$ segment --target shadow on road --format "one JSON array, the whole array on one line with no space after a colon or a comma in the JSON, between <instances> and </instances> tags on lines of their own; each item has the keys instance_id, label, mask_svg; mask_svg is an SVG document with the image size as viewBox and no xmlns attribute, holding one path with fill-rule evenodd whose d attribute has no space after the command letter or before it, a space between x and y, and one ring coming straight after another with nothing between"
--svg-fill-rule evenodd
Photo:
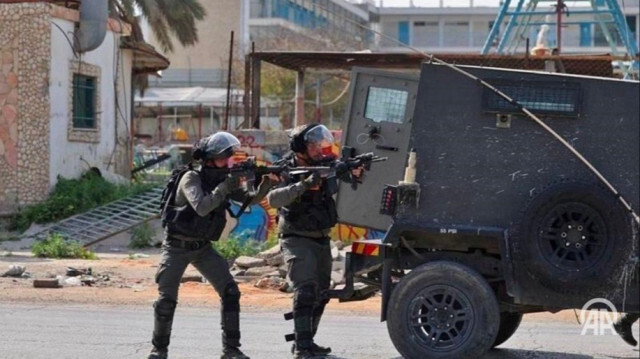
<instances>
[{"instance_id":1,"label":"shadow on road","mask_svg":"<svg viewBox=\"0 0 640 359\"><path fill-rule=\"evenodd\" d=\"M511 349L493 349L483 358L488 359L536 359L540 358L567 359L590 359L594 358L593 356L580 354L571 354L555 352L533 350Z\"/></svg>"},{"instance_id":2,"label":"shadow on road","mask_svg":"<svg viewBox=\"0 0 640 359\"><path fill-rule=\"evenodd\" d=\"M556 359L593 359L594 357L589 355L575 354L570 354L546 351L538 351L515 349L493 349L482 359L547 359L551 358ZM327 356L326 359L349 359L348 357L336 356ZM403 359L401 356L388 359ZM629 359L627 358L619 358L622 359Z\"/></svg>"}]
</instances>

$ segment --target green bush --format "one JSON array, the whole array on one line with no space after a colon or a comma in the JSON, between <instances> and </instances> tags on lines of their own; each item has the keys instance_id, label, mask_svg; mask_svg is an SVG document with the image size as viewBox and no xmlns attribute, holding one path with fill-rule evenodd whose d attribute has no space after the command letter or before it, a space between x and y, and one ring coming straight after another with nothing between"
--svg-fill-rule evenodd
<instances>
[{"instance_id":1,"label":"green bush","mask_svg":"<svg viewBox=\"0 0 640 359\"><path fill-rule=\"evenodd\" d=\"M275 246L279 243L278 235L277 231L270 231L272 232L268 232L267 240L264 244L264 250L269 249Z\"/></svg>"},{"instance_id":2,"label":"green bush","mask_svg":"<svg viewBox=\"0 0 640 359\"><path fill-rule=\"evenodd\" d=\"M97 257L94 253L83 248L78 242L65 240L61 235L54 233L48 238L34 244L31 249L32 253L37 257L52 258L65 258L88 259L97 259Z\"/></svg>"},{"instance_id":3,"label":"green bush","mask_svg":"<svg viewBox=\"0 0 640 359\"><path fill-rule=\"evenodd\" d=\"M253 256L278 244L277 232L269 233L267 240L263 242L251 239L255 235L250 231L245 231L239 234L233 235L227 238L213 243L213 247L224 259L234 259L240 256Z\"/></svg>"},{"instance_id":4,"label":"green bush","mask_svg":"<svg viewBox=\"0 0 640 359\"><path fill-rule=\"evenodd\" d=\"M224 259L234 259L241 256L252 256L262 251L264 248L263 244L254 240L242 240L237 237L233 236L213 243L213 247Z\"/></svg>"},{"instance_id":5,"label":"green bush","mask_svg":"<svg viewBox=\"0 0 640 359\"><path fill-rule=\"evenodd\" d=\"M20 231L24 231L33 223L46 223L56 221L88 210L122 198L148 190L152 186L143 184L135 184L117 185L109 182L92 171L86 173L79 179L67 179L60 177L48 199L41 203L27 207L20 211L13 223L13 227Z\"/></svg>"},{"instance_id":6,"label":"green bush","mask_svg":"<svg viewBox=\"0 0 640 359\"><path fill-rule=\"evenodd\" d=\"M129 246L131 248L137 249L148 248L152 246L152 243L155 232L148 222L144 222L144 223L135 227L131 229L131 240Z\"/></svg>"}]
</instances>

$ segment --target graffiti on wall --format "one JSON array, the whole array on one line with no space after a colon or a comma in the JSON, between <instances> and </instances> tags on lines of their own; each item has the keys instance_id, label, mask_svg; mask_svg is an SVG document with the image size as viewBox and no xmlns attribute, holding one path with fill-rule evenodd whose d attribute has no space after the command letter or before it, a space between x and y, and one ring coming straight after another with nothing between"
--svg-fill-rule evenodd
<instances>
[{"instance_id":1,"label":"graffiti on wall","mask_svg":"<svg viewBox=\"0 0 640 359\"><path fill-rule=\"evenodd\" d=\"M261 203L249 207L244 214L237 219L228 218L228 235L243 240L249 240L266 241L270 234L275 234L277 230L276 225L277 210L270 207L265 199ZM252 131L248 133L238 131L233 133L241 142L242 146L241 150L247 155L254 156L259 165L268 165L283 157L288 147L288 143L267 144L265 138L264 131ZM330 235L332 239L348 242L361 239L382 239L386 232L343 224L338 224L332 230ZM335 151L337 153L341 136L341 131L334 131L334 136L336 140ZM240 207L241 203L232 203L232 210L236 214Z\"/></svg>"}]
</instances>

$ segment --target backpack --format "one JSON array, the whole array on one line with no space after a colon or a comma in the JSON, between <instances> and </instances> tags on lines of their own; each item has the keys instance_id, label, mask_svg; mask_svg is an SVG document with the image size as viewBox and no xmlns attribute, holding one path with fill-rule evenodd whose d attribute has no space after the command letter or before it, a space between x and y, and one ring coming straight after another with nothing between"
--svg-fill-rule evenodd
<instances>
[{"instance_id":1,"label":"backpack","mask_svg":"<svg viewBox=\"0 0 640 359\"><path fill-rule=\"evenodd\" d=\"M168 179L164 189L161 196L160 208L161 217L164 223L166 210L168 205L174 203L177 191L178 184L186 172L193 170L193 166L190 162L189 164L173 170L170 177Z\"/></svg>"}]
</instances>

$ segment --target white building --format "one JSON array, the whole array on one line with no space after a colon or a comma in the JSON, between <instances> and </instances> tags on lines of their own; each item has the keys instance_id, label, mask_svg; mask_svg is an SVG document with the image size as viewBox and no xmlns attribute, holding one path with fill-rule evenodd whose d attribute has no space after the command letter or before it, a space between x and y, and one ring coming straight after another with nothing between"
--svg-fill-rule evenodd
<instances>
[{"instance_id":1,"label":"white building","mask_svg":"<svg viewBox=\"0 0 640 359\"><path fill-rule=\"evenodd\" d=\"M424 51L439 53L461 52L472 53L480 53L499 12L500 7L449 7L447 1L440 1L436 7L378 7L379 20L378 27L385 36L380 38L376 46L376 51L412 51L401 44L407 44ZM590 23L594 15L578 13L590 9L585 7L586 2L567 2L569 16L562 16L567 25L562 27L562 52L566 54L571 53L611 53L610 48L599 25ZM628 0L623 3L619 1L630 29L637 43L640 43L639 27L639 0ZM535 25L524 35L530 39L530 48L535 45L537 33L541 25ZM555 33L555 26L551 26L548 37L548 46L553 48L556 42ZM550 2L539 2L538 10L551 9ZM544 16L536 16L532 22L539 23L544 22ZM524 52L526 42L522 40L519 52ZM508 17L504 19L501 30L505 29ZM511 11L517 1L511 1ZM612 24L608 22L607 27L613 30Z\"/></svg>"},{"instance_id":2,"label":"white building","mask_svg":"<svg viewBox=\"0 0 640 359\"><path fill-rule=\"evenodd\" d=\"M51 188L56 184L58 176L76 178L84 171L95 168L106 174L116 174L128 178L131 170L130 151L131 140L130 129L132 106L132 74L158 70L168 66L168 62L147 45L130 42L130 27L121 21L110 19L106 20L106 35L98 47L91 51L77 52L74 46L75 28L79 22L79 11L55 5L47 1L38 2L30 1L21 2L0 0L0 56L2 63L0 77L0 214L12 213L20 207L46 199Z\"/></svg>"}]
</instances>

